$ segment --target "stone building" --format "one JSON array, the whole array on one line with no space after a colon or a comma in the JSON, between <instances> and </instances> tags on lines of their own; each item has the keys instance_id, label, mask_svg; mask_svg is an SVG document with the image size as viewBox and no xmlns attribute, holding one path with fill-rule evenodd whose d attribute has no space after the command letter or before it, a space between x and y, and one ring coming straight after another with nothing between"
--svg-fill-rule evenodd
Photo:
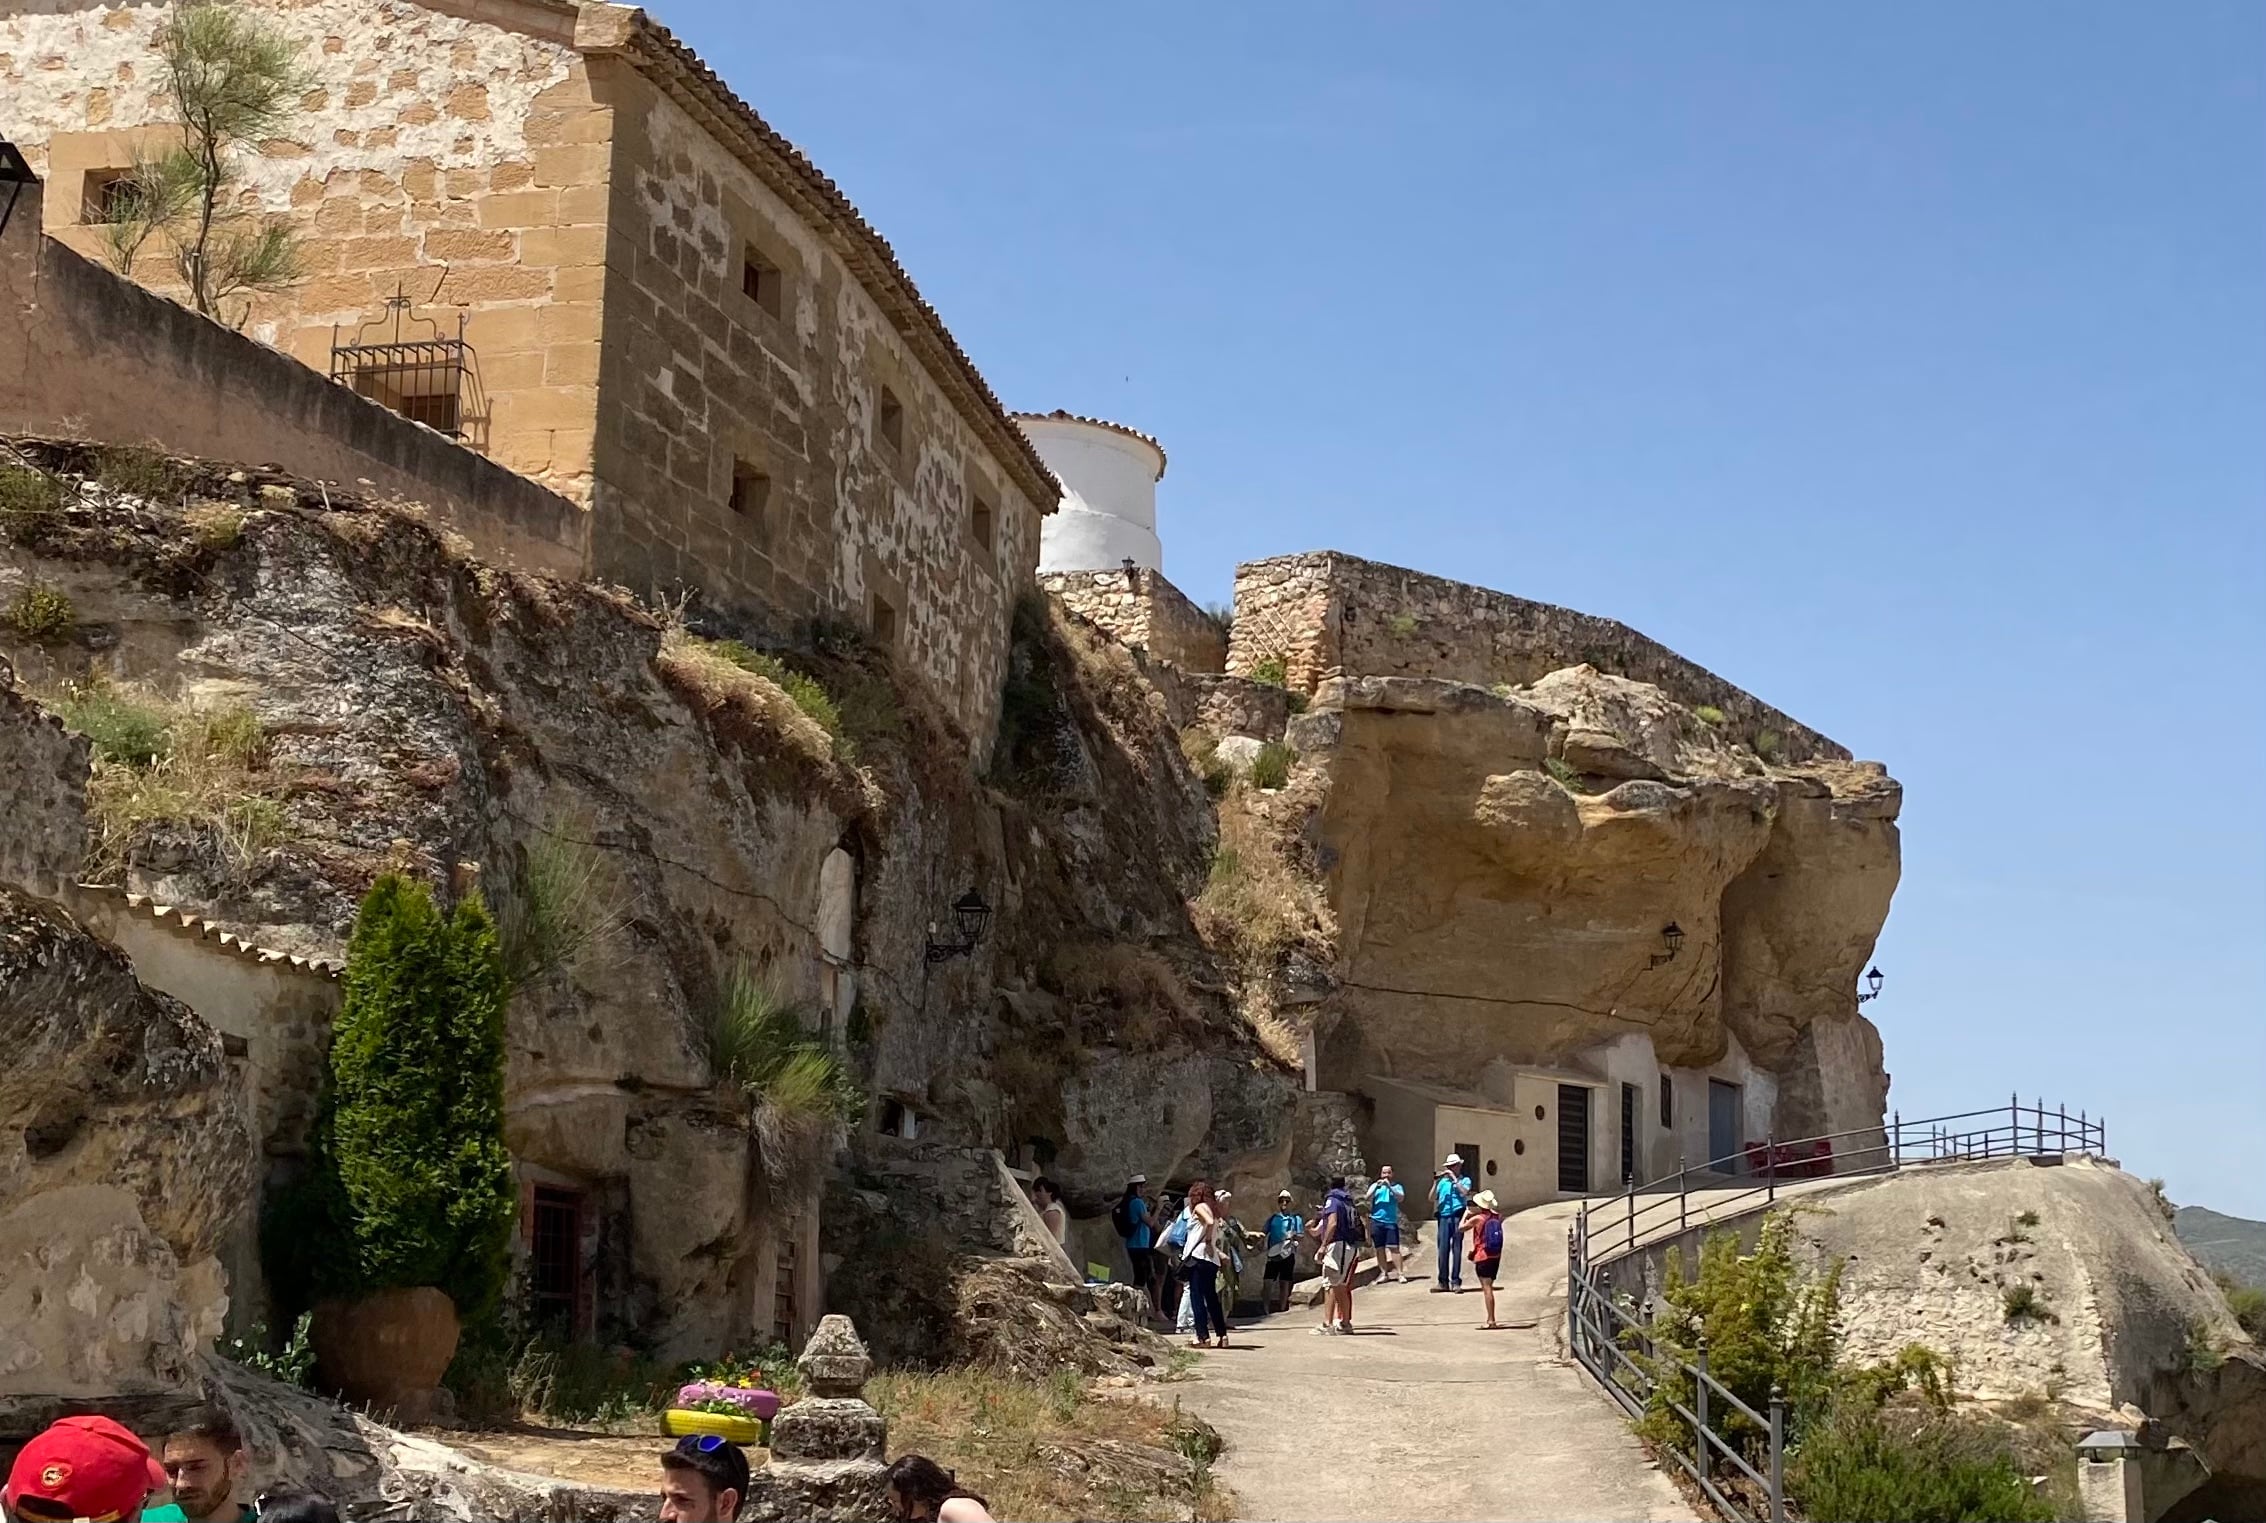
<instances>
[{"instance_id":1,"label":"stone building","mask_svg":"<svg viewBox=\"0 0 2266 1523\"><path fill-rule=\"evenodd\" d=\"M1014 596L1030 582L1057 485L879 234L828 179L661 25L632 7L562 0L252 0L293 41L312 82L292 122L245 163L246 195L300 235L304 279L248 304L245 330L559 492L584 510L563 548L566 563L646 594L689 586L764 634L815 615L854 623L932 692L982 763L994 730ZM113 186L137 155L169 137L155 42L170 3L0 3L0 126L47 181L45 229L84 253L100 254ZM135 275L164 290L171 262L145 252ZM160 398L148 427L164 443L167 422Z\"/></svg>"}]
</instances>

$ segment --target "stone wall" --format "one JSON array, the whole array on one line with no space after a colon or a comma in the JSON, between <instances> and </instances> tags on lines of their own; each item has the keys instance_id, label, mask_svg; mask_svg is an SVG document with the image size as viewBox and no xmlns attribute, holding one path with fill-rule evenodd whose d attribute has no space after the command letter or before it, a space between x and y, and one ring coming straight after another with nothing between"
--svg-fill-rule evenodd
<instances>
[{"instance_id":1,"label":"stone wall","mask_svg":"<svg viewBox=\"0 0 2266 1523\"><path fill-rule=\"evenodd\" d=\"M1191 673L1218 673L1225 670L1227 640L1219 625L1158 572L1138 567L1127 570L1053 572L1041 576L1041 584L1071 611L1085 617L1126 645L1140 648Z\"/></svg>"},{"instance_id":2,"label":"stone wall","mask_svg":"<svg viewBox=\"0 0 2266 1523\"><path fill-rule=\"evenodd\" d=\"M298 235L304 280L229 308L223 317L327 374L333 339L380 338L386 299L404 293L450 337L462 312L477 360L477 396L467 397L467 437L501 463L579 499L588 495L592 439L608 149L573 42L573 10L524 0L496 0L472 16L407 0L307 0L258 10L300 48L299 61L312 81L298 114L243 162L243 182L261 211L286 220ZM136 153L169 140L155 40L172 5L106 6L66 0L0 19L0 97L11 101L4 129L51 185L44 216L32 220L89 257L103 258L102 229L88 224L82 198L90 174L130 166ZM169 255L151 248L136 261L135 278L171 293L182 289Z\"/></svg>"},{"instance_id":3,"label":"stone wall","mask_svg":"<svg viewBox=\"0 0 2266 1523\"><path fill-rule=\"evenodd\" d=\"M829 242L671 96L622 61L597 66L617 126L612 248L601 385L609 399L599 453L597 564L603 573L640 590L682 581L789 618L824 612L860 624L933 694L987 756L1005 664L1009 610L1036 563L1040 510L987 450ZM775 298L743 293L743 259L752 250L779 284Z\"/></svg>"},{"instance_id":4,"label":"stone wall","mask_svg":"<svg viewBox=\"0 0 2266 1523\"><path fill-rule=\"evenodd\" d=\"M1310 692L1326 675L1429 678L1488 686L1530 684L1551 671L1582 664L1656 686L1680 704L1718 708L1729 732L1752 743L1767 730L1778 740L1762 746L1789 761L1849 758L1846 750L1704 668L1616 621L1327 550L1248 563L1237 568L1233 633L1226 669L1232 674L1251 677L1263 662L1280 659L1291 687Z\"/></svg>"},{"instance_id":5,"label":"stone wall","mask_svg":"<svg viewBox=\"0 0 2266 1523\"><path fill-rule=\"evenodd\" d=\"M497 560L573 576L586 569L587 515L574 504L435 432L364 399L278 352L137 286L39 233L43 186L27 186L0 242L0 431L158 445L172 452L280 466L299 477L412 499L430 507Z\"/></svg>"},{"instance_id":6,"label":"stone wall","mask_svg":"<svg viewBox=\"0 0 2266 1523\"><path fill-rule=\"evenodd\" d=\"M462 316L477 375L465 395L465 438L496 460L598 510L583 569L645 593L700 589L752 634L782 636L813 614L860 624L938 698L986 760L1004 671L1009 607L1037 564L1039 516L1054 507L1054 484L879 239L834 188L657 25L628 7L543 0L305 0L261 10L296 42L313 82L297 117L244 164L249 199L299 234L307 278L223 315L327 373L333 341L375 340L396 291L451 336ZM90 176L122 167L166 134L153 44L170 4L104 9L87 0L61 0L41 13L0 18L0 94L24 105L4 126L55 184L39 224L91 255L103 242L81 203ZM164 258L145 254L134 275L161 291L179 287ZM743 288L751 264L764 272L754 295Z\"/></svg>"}]
</instances>

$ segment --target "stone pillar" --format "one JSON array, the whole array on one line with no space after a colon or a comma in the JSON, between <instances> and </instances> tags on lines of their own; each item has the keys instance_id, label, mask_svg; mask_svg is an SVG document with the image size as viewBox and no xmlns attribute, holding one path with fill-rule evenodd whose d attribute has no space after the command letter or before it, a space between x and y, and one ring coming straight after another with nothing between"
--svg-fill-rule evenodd
<instances>
[{"instance_id":1,"label":"stone pillar","mask_svg":"<svg viewBox=\"0 0 2266 1523\"><path fill-rule=\"evenodd\" d=\"M768 1483L751 1488L758 1506L742 1516L838 1520L884 1519L887 1423L861 1394L873 1364L849 1317L832 1313L821 1320L798 1361L810 1394L781 1412L772 1424L770 1463L761 1474Z\"/></svg>"}]
</instances>

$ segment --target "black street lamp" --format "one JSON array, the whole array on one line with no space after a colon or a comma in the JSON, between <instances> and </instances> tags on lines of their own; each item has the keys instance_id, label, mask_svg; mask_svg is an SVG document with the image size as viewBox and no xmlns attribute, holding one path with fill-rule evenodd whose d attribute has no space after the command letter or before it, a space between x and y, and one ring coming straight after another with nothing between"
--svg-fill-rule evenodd
<instances>
[{"instance_id":1,"label":"black street lamp","mask_svg":"<svg viewBox=\"0 0 2266 1523\"><path fill-rule=\"evenodd\" d=\"M1686 934L1677 923L1670 921L1661 931L1662 940L1666 948L1664 953L1653 954L1649 960L1649 967L1657 968L1674 961Z\"/></svg>"},{"instance_id":2,"label":"black street lamp","mask_svg":"<svg viewBox=\"0 0 2266 1523\"><path fill-rule=\"evenodd\" d=\"M1863 977L1868 989L1856 995L1858 1003L1862 1004L1877 998L1881 991L1885 976L1875 964Z\"/></svg>"},{"instance_id":3,"label":"black street lamp","mask_svg":"<svg viewBox=\"0 0 2266 1523\"><path fill-rule=\"evenodd\" d=\"M936 963L971 955L985 935L992 913L991 906L972 888L952 905L957 935L951 939L939 940L936 935L938 927L935 922L930 922L926 956L926 962Z\"/></svg>"}]
</instances>

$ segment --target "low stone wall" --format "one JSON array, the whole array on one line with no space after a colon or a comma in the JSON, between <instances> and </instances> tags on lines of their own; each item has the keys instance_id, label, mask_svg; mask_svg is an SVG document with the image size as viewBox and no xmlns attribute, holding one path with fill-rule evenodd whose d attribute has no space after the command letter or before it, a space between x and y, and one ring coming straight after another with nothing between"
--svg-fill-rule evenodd
<instances>
[{"instance_id":1,"label":"low stone wall","mask_svg":"<svg viewBox=\"0 0 2266 1523\"><path fill-rule=\"evenodd\" d=\"M1654 685L1682 704L1721 709L1727 729L1751 743L1766 730L1777 733L1779 754L1787 761L1848 758L1848 751L1733 684L1620 622L1327 550L1249 563L1237 568L1233 632L1226 670L1250 678L1278 660L1290 687L1308 693L1327 675L1433 678L1488 686L1528 684L1554 670L1586 663L1598 670Z\"/></svg>"},{"instance_id":2,"label":"low stone wall","mask_svg":"<svg viewBox=\"0 0 2266 1523\"><path fill-rule=\"evenodd\" d=\"M1191 673L1219 673L1226 669L1227 641L1218 624L1159 572L1137 567L1119 570L1046 573L1039 578L1041 585L1070 609L1093 622L1125 645L1144 650Z\"/></svg>"},{"instance_id":3,"label":"low stone wall","mask_svg":"<svg viewBox=\"0 0 2266 1523\"><path fill-rule=\"evenodd\" d=\"M476 543L488 558L534 570L581 577L588 567L588 515L578 506L430 429L403 418L297 361L113 274L41 233L42 186L27 185L0 240L0 431L157 446L172 453L249 464L273 464L304 478L352 487L366 481L377 492L423 503Z\"/></svg>"}]
</instances>

